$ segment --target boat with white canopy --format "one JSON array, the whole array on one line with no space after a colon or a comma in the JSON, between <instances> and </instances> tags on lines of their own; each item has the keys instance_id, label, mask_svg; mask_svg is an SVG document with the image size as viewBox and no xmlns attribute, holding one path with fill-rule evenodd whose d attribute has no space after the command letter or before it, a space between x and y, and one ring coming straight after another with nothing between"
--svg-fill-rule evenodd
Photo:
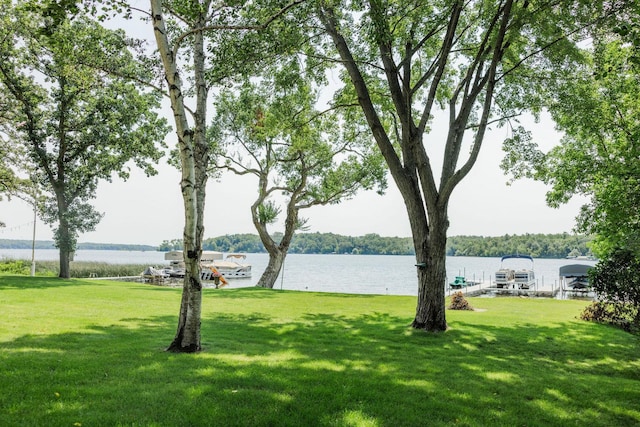
<instances>
[{"instance_id":1,"label":"boat with white canopy","mask_svg":"<svg viewBox=\"0 0 640 427\"><path fill-rule=\"evenodd\" d=\"M226 260L222 252L212 251L203 251L200 261L202 267L214 268L218 272L226 279L233 278L251 278L251 265L246 263L240 262L246 259L246 255L234 253L227 255ZM184 263L182 251L170 251L165 254L165 260L169 261L170 266L166 271L172 276L184 276Z\"/></svg>"},{"instance_id":2,"label":"boat with white canopy","mask_svg":"<svg viewBox=\"0 0 640 427\"><path fill-rule=\"evenodd\" d=\"M515 254L516 255L506 255L501 258L501 267L495 274L495 283L497 288L503 288L507 289L511 288L516 289L528 289L535 285L535 274L533 268L534 261L532 256ZM516 269L510 268L504 266L504 261L509 259L525 259L531 261L531 268Z\"/></svg>"}]
</instances>

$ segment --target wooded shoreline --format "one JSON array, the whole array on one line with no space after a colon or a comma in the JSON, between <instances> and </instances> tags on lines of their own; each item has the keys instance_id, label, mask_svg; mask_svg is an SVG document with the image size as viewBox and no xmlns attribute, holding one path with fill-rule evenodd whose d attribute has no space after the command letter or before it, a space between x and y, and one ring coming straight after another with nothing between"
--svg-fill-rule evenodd
<instances>
[{"instance_id":1,"label":"wooded shoreline","mask_svg":"<svg viewBox=\"0 0 640 427\"><path fill-rule=\"evenodd\" d=\"M560 234L537 234L490 236L452 236L447 239L447 256L458 256L499 257L507 254L517 253L530 255L536 258L565 258L569 256L585 256L591 254L588 245L592 238L585 236L564 233ZM295 235L288 253L313 254L333 254L392 255L414 255L413 246L410 237L384 237L373 233L362 236L346 236L330 233L301 233ZM233 234L205 239L203 243L203 250L210 251L256 253L264 253L265 249L257 235L251 234ZM164 240L159 246L109 243L79 243L77 249L84 250L170 251L182 249L182 239ZM32 249L32 240L22 240L0 239L0 248L15 249ZM35 240L35 249L55 249L54 241Z\"/></svg>"}]
</instances>

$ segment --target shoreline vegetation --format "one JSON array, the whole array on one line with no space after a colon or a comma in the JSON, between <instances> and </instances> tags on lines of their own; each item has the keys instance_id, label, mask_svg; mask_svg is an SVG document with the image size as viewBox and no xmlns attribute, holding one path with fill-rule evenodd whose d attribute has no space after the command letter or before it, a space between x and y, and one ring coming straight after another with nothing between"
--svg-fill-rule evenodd
<instances>
[{"instance_id":1,"label":"shoreline vegetation","mask_svg":"<svg viewBox=\"0 0 640 427\"><path fill-rule=\"evenodd\" d=\"M148 266L148 264L113 264L105 262L87 261L78 261L70 263L70 274L71 278L108 278L141 277L142 273ZM0 258L0 275L5 274L9 274L27 276L31 274L31 262L23 259L6 259ZM48 260L50 261L38 261L35 265L35 272L36 276L52 277L58 277L60 269L58 261Z\"/></svg>"},{"instance_id":2,"label":"shoreline vegetation","mask_svg":"<svg viewBox=\"0 0 640 427\"><path fill-rule=\"evenodd\" d=\"M450 236L447 242L447 256L499 257L508 254L516 253L529 255L535 258L562 258L592 255L588 248L591 237L566 233L558 234L536 234L493 236ZM294 236L289 253L294 254L349 254L372 255L411 255L415 254L410 237L384 237L377 234L369 234L362 236L346 236L330 233L299 233ZM203 250L208 251L255 253L266 252L258 236L254 234L234 234L204 239ZM84 250L169 251L182 249L182 239L164 240L159 246L128 244L106 243L78 243L77 250ZM31 249L33 242L29 240L0 239L0 249ZM35 249L56 249L53 241L35 240ZM278 233L274 233L275 238L278 239Z\"/></svg>"}]
</instances>

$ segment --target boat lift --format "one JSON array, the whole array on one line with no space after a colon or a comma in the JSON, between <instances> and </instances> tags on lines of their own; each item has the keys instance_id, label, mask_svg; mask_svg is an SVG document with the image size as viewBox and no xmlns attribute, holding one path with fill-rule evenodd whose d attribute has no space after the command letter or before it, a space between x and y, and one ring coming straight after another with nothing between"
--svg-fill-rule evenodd
<instances>
[{"instance_id":1,"label":"boat lift","mask_svg":"<svg viewBox=\"0 0 640 427\"><path fill-rule=\"evenodd\" d=\"M559 272L561 287L563 292L567 291L578 292L588 292L592 289L588 279L588 271L594 267L584 264L571 264L560 267Z\"/></svg>"}]
</instances>

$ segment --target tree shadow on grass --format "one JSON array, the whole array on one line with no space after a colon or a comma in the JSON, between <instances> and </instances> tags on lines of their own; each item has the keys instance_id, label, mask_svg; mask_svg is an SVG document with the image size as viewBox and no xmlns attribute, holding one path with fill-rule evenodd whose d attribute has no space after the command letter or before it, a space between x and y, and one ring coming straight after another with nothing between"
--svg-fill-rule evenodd
<instances>
[{"instance_id":1,"label":"tree shadow on grass","mask_svg":"<svg viewBox=\"0 0 640 427\"><path fill-rule=\"evenodd\" d=\"M400 426L431 425L638 425L640 415L633 405L640 401L639 355L640 344L610 329L588 324L559 324L552 327L525 325L518 327L479 326L470 321L454 321L449 332L431 335L407 328L408 319L379 313L349 317L327 314L307 314L291 321L278 321L267 314L258 312L247 314L206 314L202 324L204 352L197 354L175 354L162 351L176 329L174 316L121 319L119 325L93 325L85 331L46 335L28 335L0 344L0 425L168 425L283 426L317 425L336 426L359 425Z\"/></svg>"},{"instance_id":2,"label":"tree shadow on grass","mask_svg":"<svg viewBox=\"0 0 640 427\"><path fill-rule=\"evenodd\" d=\"M274 298L283 293L301 293L308 297L318 297L322 298L329 297L337 297L343 299L369 299L377 297L379 295L371 294L346 294L331 292L319 292L296 290L289 290L271 289L255 286L246 286L248 287L234 288L228 288L224 287L219 289L205 288L203 292L216 292L216 297L223 298L252 298L256 297L263 298Z\"/></svg>"},{"instance_id":3,"label":"tree shadow on grass","mask_svg":"<svg viewBox=\"0 0 640 427\"><path fill-rule=\"evenodd\" d=\"M281 291L276 291L259 287L227 288L222 288L218 289L210 287L206 287L202 289L203 296L207 297L211 296L216 298L223 299L241 300L244 299L269 299L276 298ZM182 292L182 286L176 287L167 287L154 285L142 284L141 285L140 289L146 292L148 291L161 292Z\"/></svg>"}]
</instances>

